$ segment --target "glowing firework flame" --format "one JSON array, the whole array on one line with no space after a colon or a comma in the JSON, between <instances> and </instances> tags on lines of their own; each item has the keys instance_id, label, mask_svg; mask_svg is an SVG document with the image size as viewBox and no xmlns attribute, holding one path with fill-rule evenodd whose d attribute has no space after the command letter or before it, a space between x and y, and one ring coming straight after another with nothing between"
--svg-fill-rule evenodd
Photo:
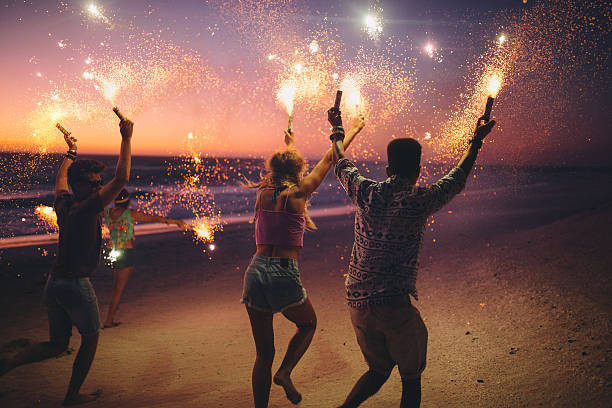
<instances>
[{"instance_id":1,"label":"glowing firework flame","mask_svg":"<svg viewBox=\"0 0 612 408\"><path fill-rule=\"evenodd\" d=\"M315 53L319 51L319 46L316 40L313 40L309 45L309 49L311 53Z\"/></svg>"},{"instance_id":2,"label":"glowing firework flame","mask_svg":"<svg viewBox=\"0 0 612 408\"><path fill-rule=\"evenodd\" d=\"M110 25L110 21L109 20L100 10L95 4L92 3L87 6L87 13L93 18L101 21L105 23Z\"/></svg>"},{"instance_id":3,"label":"glowing firework flame","mask_svg":"<svg viewBox=\"0 0 612 408\"><path fill-rule=\"evenodd\" d=\"M121 249L118 249L113 247L109 251L104 253L105 264L110 267L113 267L115 262L122 256L122 252Z\"/></svg>"},{"instance_id":4,"label":"glowing firework flame","mask_svg":"<svg viewBox=\"0 0 612 408\"><path fill-rule=\"evenodd\" d=\"M354 111L353 113L357 115L361 113L361 106L362 104L360 88L357 81L351 77L346 77L342 82L341 88L344 92L346 104L349 109Z\"/></svg>"},{"instance_id":5,"label":"glowing firework flame","mask_svg":"<svg viewBox=\"0 0 612 408\"><path fill-rule=\"evenodd\" d=\"M496 98L502 83L502 78L501 74L497 73L494 73L489 79L487 89L489 94L492 98Z\"/></svg>"},{"instance_id":6,"label":"glowing firework flame","mask_svg":"<svg viewBox=\"0 0 612 408\"><path fill-rule=\"evenodd\" d=\"M382 33L383 30L382 21L379 15L373 13L369 13L365 18L364 23L364 29L368 35L372 39L378 39Z\"/></svg>"},{"instance_id":7,"label":"glowing firework flame","mask_svg":"<svg viewBox=\"0 0 612 408\"><path fill-rule=\"evenodd\" d=\"M53 208L48 206L42 205L38 205L35 209L35 214L42 222L45 227L57 231L58 229L57 216Z\"/></svg>"},{"instance_id":8,"label":"glowing firework flame","mask_svg":"<svg viewBox=\"0 0 612 408\"><path fill-rule=\"evenodd\" d=\"M222 224L217 224L211 223L211 221L207 219L197 217L194 222L192 226L192 230L194 231L194 240L203 243L210 243L214 241L214 235L216 231L222 231Z\"/></svg>"},{"instance_id":9,"label":"glowing firework flame","mask_svg":"<svg viewBox=\"0 0 612 408\"><path fill-rule=\"evenodd\" d=\"M288 115L291 116L293 111L293 104L297 91L297 86L293 83L284 83L281 87L277 94L277 100L283 104L285 108Z\"/></svg>"}]
</instances>

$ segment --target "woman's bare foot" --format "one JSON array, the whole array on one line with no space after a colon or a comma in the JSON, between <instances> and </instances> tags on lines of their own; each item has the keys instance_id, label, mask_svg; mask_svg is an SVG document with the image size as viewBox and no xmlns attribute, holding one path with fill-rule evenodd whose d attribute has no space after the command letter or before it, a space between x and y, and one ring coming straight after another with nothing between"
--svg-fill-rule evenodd
<instances>
[{"instance_id":1,"label":"woman's bare foot","mask_svg":"<svg viewBox=\"0 0 612 408\"><path fill-rule=\"evenodd\" d=\"M287 399L294 404L298 404L302 399L302 397L293 384L291 380L289 375L285 375L277 372L274 377L273 380L276 385L282 386L286 394Z\"/></svg>"},{"instance_id":2,"label":"woman's bare foot","mask_svg":"<svg viewBox=\"0 0 612 408\"><path fill-rule=\"evenodd\" d=\"M62 404L64 406L70 406L83 404L97 400L101 396L102 390L98 388L98 390L90 394L77 394L71 397L66 397Z\"/></svg>"}]
</instances>

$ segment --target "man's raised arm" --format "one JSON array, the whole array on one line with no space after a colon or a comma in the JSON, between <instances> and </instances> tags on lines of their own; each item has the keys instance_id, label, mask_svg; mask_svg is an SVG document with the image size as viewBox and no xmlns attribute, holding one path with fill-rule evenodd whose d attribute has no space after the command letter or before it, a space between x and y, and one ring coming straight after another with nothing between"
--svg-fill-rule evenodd
<instances>
[{"instance_id":1,"label":"man's raised arm","mask_svg":"<svg viewBox=\"0 0 612 408\"><path fill-rule=\"evenodd\" d=\"M133 129L133 122L126 118L121 120L119 126L122 139L119 157L114 178L99 191L99 192L103 206L107 206L112 202L129 180L131 164L131 140Z\"/></svg>"},{"instance_id":2,"label":"man's raised arm","mask_svg":"<svg viewBox=\"0 0 612 408\"><path fill-rule=\"evenodd\" d=\"M65 192L69 192L68 182L67 177L68 169L73 162L76 158L77 145L76 145L77 139L73 137L69 134L64 134L64 138L67 144L69 149L62 162L56 176L55 191L56 197Z\"/></svg>"},{"instance_id":3,"label":"man's raised arm","mask_svg":"<svg viewBox=\"0 0 612 408\"><path fill-rule=\"evenodd\" d=\"M481 123L482 119L481 117L477 122L477 126L472 139L470 139L470 143L468 149L460 160L460 161L457 167L461 168L466 174L469 174L476 160L479 150L482 146L483 139L488 135L495 124L495 120L491 120L485 123Z\"/></svg>"}]
</instances>

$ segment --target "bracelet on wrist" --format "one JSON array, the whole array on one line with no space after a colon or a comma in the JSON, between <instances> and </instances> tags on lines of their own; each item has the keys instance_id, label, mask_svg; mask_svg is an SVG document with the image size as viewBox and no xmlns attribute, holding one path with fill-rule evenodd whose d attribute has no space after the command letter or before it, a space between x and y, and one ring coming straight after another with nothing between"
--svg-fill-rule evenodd
<instances>
[{"instance_id":1,"label":"bracelet on wrist","mask_svg":"<svg viewBox=\"0 0 612 408\"><path fill-rule=\"evenodd\" d=\"M65 155L65 157L70 159L72 160L76 160L77 155L76 151L70 150L69 149Z\"/></svg>"},{"instance_id":2,"label":"bracelet on wrist","mask_svg":"<svg viewBox=\"0 0 612 408\"><path fill-rule=\"evenodd\" d=\"M335 132L330 135L330 140L333 142L340 141L344 141L345 136L344 132Z\"/></svg>"}]
</instances>

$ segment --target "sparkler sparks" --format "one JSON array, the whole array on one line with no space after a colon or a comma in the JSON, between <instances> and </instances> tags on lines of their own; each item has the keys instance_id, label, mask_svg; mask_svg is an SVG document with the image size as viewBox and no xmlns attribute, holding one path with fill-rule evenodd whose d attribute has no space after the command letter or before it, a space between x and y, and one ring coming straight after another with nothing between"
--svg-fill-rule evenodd
<instances>
[{"instance_id":1,"label":"sparkler sparks","mask_svg":"<svg viewBox=\"0 0 612 408\"><path fill-rule=\"evenodd\" d=\"M309 49L311 53L315 53L319 51L319 46L317 41L315 40L313 40L309 45Z\"/></svg>"},{"instance_id":2,"label":"sparkler sparks","mask_svg":"<svg viewBox=\"0 0 612 408\"><path fill-rule=\"evenodd\" d=\"M501 87L502 81L502 77L501 73L496 72L491 75L491 76L488 81L487 90L489 94L490 97L495 98L496 98L499 91Z\"/></svg>"},{"instance_id":3,"label":"sparkler sparks","mask_svg":"<svg viewBox=\"0 0 612 408\"><path fill-rule=\"evenodd\" d=\"M351 76L346 76L342 82L341 87L345 95L345 104L354 115L357 115L361 113L362 104L362 100L360 91L360 87L356 79Z\"/></svg>"},{"instance_id":4,"label":"sparkler sparks","mask_svg":"<svg viewBox=\"0 0 612 408\"><path fill-rule=\"evenodd\" d=\"M286 111L289 116L292 116L293 112L293 105L297 90L297 86L295 82L287 82L282 84L277 94L277 100L284 106Z\"/></svg>"},{"instance_id":5,"label":"sparkler sparks","mask_svg":"<svg viewBox=\"0 0 612 408\"><path fill-rule=\"evenodd\" d=\"M97 18L102 18L104 17L95 4L94 5L93 3L88 5L87 10L90 15Z\"/></svg>"},{"instance_id":6,"label":"sparkler sparks","mask_svg":"<svg viewBox=\"0 0 612 408\"><path fill-rule=\"evenodd\" d=\"M194 235L194 240L201 243L212 243L214 240L214 234L218 231L223 231L223 225L219 223L215 223L210 220L206 218L201 217L197 217L194 221L192 228ZM214 250L214 244L213 247Z\"/></svg>"},{"instance_id":7,"label":"sparkler sparks","mask_svg":"<svg viewBox=\"0 0 612 408\"><path fill-rule=\"evenodd\" d=\"M432 43L428 43L424 46L424 50L427 55L431 58L435 57L434 56L435 48L433 44Z\"/></svg>"},{"instance_id":8,"label":"sparkler sparks","mask_svg":"<svg viewBox=\"0 0 612 408\"><path fill-rule=\"evenodd\" d=\"M35 214L42 223L44 227L54 231L58 231L57 216L53 208L45 205L38 205L35 209Z\"/></svg>"},{"instance_id":9,"label":"sparkler sparks","mask_svg":"<svg viewBox=\"0 0 612 408\"><path fill-rule=\"evenodd\" d=\"M364 29L369 37L374 40L378 39L381 35L383 30L382 20L380 16L371 11L370 13L365 16L364 21Z\"/></svg>"}]
</instances>

